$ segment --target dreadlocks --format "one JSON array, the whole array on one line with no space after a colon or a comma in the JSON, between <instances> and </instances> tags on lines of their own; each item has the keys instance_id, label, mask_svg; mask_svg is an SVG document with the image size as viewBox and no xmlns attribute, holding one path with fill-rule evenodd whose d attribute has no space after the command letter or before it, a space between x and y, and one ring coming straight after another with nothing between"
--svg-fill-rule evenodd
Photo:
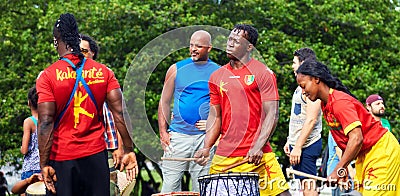
<instances>
[{"instance_id":1,"label":"dreadlocks","mask_svg":"<svg viewBox=\"0 0 400 196\"><path fill-rule=\"evenodd\" d=\"M258 34L257 29L250 25L244 24L236 24L234 27L234 31L236 32L242 30L244 31L245 38L255 47L257 43L258 38Z\"/></svg>"},{"instance_id":2,"label":"dreadlocks","mask_svg":"<svg viewBox=\"0 0 400 196\"><path fill-rule=\"evenodd\" d=\"M67 13L65 14L61 14L59 19L56 22L53 29L53 36L57 38L59 38L65 43L67 48L71 48L72 55L73 54L78 55L79 59L81 59L81 61L77 63L77 66L81 64L84 57L84 56L80 51L80 37L77 23L73 14Z\"/></svg>"},{"instance_id":3,"label":"dreadlocks","mask_svg":"<svg viewBox=\"0 0 400 196\"><path fill-rule=\"evenodd\" d=\"M322 63L314 60L308 59L306 59L300 66L297 71L297 74L301 74L316 77L320 79L323 82L329 87L337 90L342 91L350 95L356 99L358 98L350 92L348 88L344 85L342 83L339 79L333 76L332 75L328 67Z\"/></svg>"}]
</instances>

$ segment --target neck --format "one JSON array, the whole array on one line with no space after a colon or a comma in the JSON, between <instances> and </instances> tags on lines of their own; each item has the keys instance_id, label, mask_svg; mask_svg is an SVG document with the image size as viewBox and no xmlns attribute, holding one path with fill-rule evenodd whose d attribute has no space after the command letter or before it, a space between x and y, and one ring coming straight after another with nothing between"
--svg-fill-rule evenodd
<instances>
[{"instance_id":1,"label":"neck","mask_svg":"<svg viewBox=\"0 0 400 196\"><path fill-rule=\"evenodd\" d=\"M65 52L61 54L60 53L60 58L65 57L63 56L73 53L71 51L67 51Z\"/></svg>"},{"instance_id":2,"label":"neck","mask_svg":"<svg viewBox=\"0 0 400 196\"><path fill-rule=\"evenodd\" d=\"M321 83L318 83L323 85L321 91L320 89L320 94L319 99L325 104L327 103L329 99L330 89L328 86L320 82Z\"/></svg>"},{"instance_id":3,"label":"neck","mask_svg":"<svg viewBox=\"0 0 400 196\"><path fill-rule=\"evenodd\" d=\"M37 110L31 109L31 113L33 117L34 116L37 120L38 118L38 114Z\"/></svg>"},{"instance_id":4,"label":"neck","mask_svg":"<svg viewBox=\"0 0 400 196\"><path fill-rule=\"evenodd\" d=\"M373 116L375 120L380 121L380 117L373 115L371 116Z\"/></svg>"},{"instance_id":5,"label":"neck","mask_svg":"<svg viewBox=\"0 0 400 196\"><path fill-rule=\"evenodd\" d=\"M244 57L239 60L230 60L230 66L234 69L239 69L241 68L251 60L252 59L248 56L246 56Z\"/></svg>"},{"instance_id":6,"label":"neck","mask_svg":"<svg viewBox=\"0 0 400 196\"><path fill-rule=\"evenodd\" d=\"M207 60L193 61L195 64L206 64L208 62L208 58Z\"/></svg>"}]
</instances>

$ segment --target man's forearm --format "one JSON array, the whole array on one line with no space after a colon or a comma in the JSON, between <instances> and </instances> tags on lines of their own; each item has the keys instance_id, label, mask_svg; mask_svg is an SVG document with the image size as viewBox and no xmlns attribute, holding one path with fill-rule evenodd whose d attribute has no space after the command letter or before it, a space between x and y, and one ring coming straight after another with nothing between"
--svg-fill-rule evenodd
<instances>
[{"instance_id":1,"label":"man's forearm","mask_svg":"<svg viewBox=\"0 0 400 196\"><path fill-rule=\"evenodd\" d=\"M39 117L38 128L39 126L38 133L38 143L40 158L40 167L42 168L48 165L51 149L53 141L53 121L49 119L48 118L50 117L47 117L47 120L41 120Z\"/></svg>"},{"instance_id":2,"label":"man's forearm","mask_svg":"<svg viewBox=\"0 0 400 196\"><path fill-rule=\"evenodd\" d=\"M130 135L129 134L123 115L123 113L121 110L120 112L116 112L117 115L114 115L114 112L113 114L115 121L116 126L118 131L121 136L122 141L124 149L125 150L123 151L128 150L127 152L132 152L133 148L133 143Z\"/></svg>"},{"instance_id":3,"label":"man's forearm","mask_svg":"<svg viewBox=\"0 0 400 196\"><path fill-rule=\"evenodd\" d=\"M311 133L314 128L316 121L316 119L307 119L303 126L301 132L300 130L300 135L297 141L296 142L295 147L297 147L302 148L308 137L309 137Z\"/></svg>"},{"instance_id":4,"label":"man's forearm","mask_svg":"<svg viewBox=\"0 0 400 196\"><path fill-rule=\"evenodd\" d=\"M270 101L266 102L263 102L263 112L265 112L266 116L262 124L262 126L259 133L259 136L257 137L253 147L253 149L261 150L269 140L275 130L279 117L279 112L278 108L279 102L277 101Z\"/></svg>"},{"instance_id":5,"label":"man's forearm","mask_svg":"<svg viewBox=\"0 0 400 196\"><path fill-rule=\"evenodd\" d=\"M210 129L206 131L206 134L204 142L204 148L208 148L210 149L215 143L219 137L220 135L221 120L220 118L216 118L212 125L211 125Z\"/></svg>"},{"instance_id":6,"label":"man's forearm","mask_svg":"<svg viewBox=\"0 0 400 196\"><path fill-rule=\"evenodd\" d=\"M164 133L167 132L168 128L168 124L170 117L171 119L171 114L170 99L167 100L161 101L160 101L158 109L158 121L159 131Z\"/></svg>"}]
</instances>

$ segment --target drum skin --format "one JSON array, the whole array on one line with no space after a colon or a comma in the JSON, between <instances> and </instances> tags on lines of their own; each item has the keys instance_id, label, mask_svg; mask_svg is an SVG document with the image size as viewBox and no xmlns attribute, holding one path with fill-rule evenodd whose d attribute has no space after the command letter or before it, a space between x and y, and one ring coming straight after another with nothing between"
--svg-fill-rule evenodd
<instances>
[{"instance_id":1,"label":"drum skin","mask_svg":"<svg viewBox=\"0 0 400 196\"><path fill-rule=\"evenodd\" d=\"M258 173L254 172L231 172L229 173L223 173L207 175L199 177L198 179L200 186L200 196L244 196L260 196L259 185L259 177Z\"/></svg>"},{"instance_id":2,"label":"drum skin","mask_svg":"<svg viewBox=\"0 0 400 196\"><path fill-rule=\"evenodd\" d=\"M28 186L25 192L25 195L28 196L45 196L46 194L46 188L44 182L40 181L41 182L37 182L32 184Z\"/></svg>"}]
</instances>

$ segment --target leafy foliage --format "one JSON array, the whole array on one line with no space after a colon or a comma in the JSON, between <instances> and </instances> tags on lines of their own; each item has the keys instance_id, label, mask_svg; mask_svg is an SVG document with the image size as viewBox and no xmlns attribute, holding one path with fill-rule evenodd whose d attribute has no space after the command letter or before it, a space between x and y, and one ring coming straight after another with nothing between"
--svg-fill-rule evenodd
<instances>
[{"instance_id":1,"label":"leafy foliage","mask_svg":"<svg viewBox=\"0 0 400 196\"><path fill-rule=\"evenodd\" d=\"M27 90L33 85L39 72L57 60L57 55L52 45L52 29L55 21L61 13L72 12L77 19L81 33L89 34L97 40L101 48L98 61L108 65L116 74L122 85L134 58L145 45L158 36L173 29L194 25L208 25L230 29L237 23L246 23L254 25L258 30L260 35L257 47L265 62L277 75L280 95L280 116L279 123L271 142L274 149L284 164L288 164L282 149L287 137L292 94L296 86L291 68L292 54L295 49L308 46L314 49L319 59L327 64L335 75L363 102L369 94L380 93L386 100L387 117L391 123L395 133L399 139L400 99L398 93L400 89L399 71L397 67L400 63L400 17L398 1L374 1L370 0L348 1L297 0L293 1L278 0L264 1L260 0L248 1L192 1L146 1L110 0L93 3L89 2L71 1L67 3L53 0L37 3L31 0L23 1L7 1L0 5L1 20L0 31L0 77L0 147L1 165L8 163L20 164L21 156L18 150L21 143L23 119L30 116L26 99ZM153 72L147 82L145 92L136 92L144 94L145 100L135 100L145 103L147 119L157 134L157 107L166 70L172 64L179 60L187 57L187 50L183 49L172 54L161 62ZM227 61L223 51L214 50L210 56L221 65ZM159 51L155 51L146 58L151 58ZM324 127L324 140L328 129ZM140 74L129 77L141 77Z\"/></svg>"}]
</instances>

